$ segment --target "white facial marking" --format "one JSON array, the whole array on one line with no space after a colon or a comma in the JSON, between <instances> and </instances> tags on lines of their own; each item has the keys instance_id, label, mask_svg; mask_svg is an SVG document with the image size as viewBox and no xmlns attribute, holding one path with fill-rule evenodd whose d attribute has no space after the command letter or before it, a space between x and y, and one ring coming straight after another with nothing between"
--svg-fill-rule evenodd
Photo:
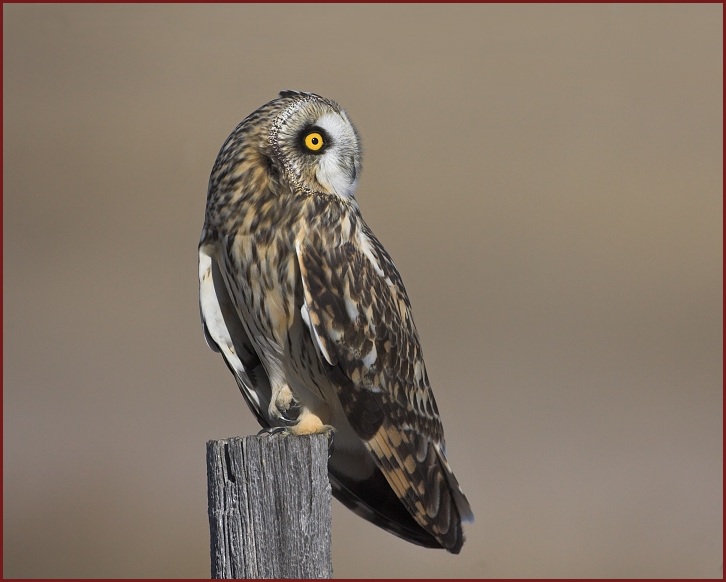
<instances>
[{"instance_id":1,"label":"white facial marking","mask_svg":"<svg viewBox=\"0 0 726 582\"><path fill-rule=\"evenodd\" d=\"M353 196L358 183L359 164L359 151L357 139L354 130L344 114L328 113L319 118L315 124L325 130L330 137L332 143L328 149L320 158L316 175L320 184L339 196L349 198Z\"/></svg>"}]
</instances>

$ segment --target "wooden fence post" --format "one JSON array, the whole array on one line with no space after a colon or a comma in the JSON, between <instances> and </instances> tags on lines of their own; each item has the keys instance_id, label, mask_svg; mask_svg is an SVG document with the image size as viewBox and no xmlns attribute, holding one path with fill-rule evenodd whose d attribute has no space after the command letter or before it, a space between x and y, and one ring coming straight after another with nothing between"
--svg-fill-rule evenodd
<instances>
[{"instance_id":1,"label":"wooden fence post","mask_svg":"<svg viewBox=\"0 0 726 582\"><path fill-rule=\"evenodd\" d=\"M327 472L328 440L325 434L303 436L262 434L258 436L238 437L207 442L208 509L210 528L211 578L332 578L331 537L331 489Z\"/></svg>"}]
</instances>

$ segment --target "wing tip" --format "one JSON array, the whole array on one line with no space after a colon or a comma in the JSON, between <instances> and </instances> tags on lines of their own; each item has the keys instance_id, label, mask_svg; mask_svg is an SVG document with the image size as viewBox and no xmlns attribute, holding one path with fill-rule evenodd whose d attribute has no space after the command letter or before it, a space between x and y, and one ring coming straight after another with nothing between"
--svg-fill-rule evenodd
<instances>
[{"instance_id":1,"label":"wing tip","mask_svg":"<svg viewBox=\"0 0 726 582\"><path fill-rule=\"evenodd\" d=\"M399 498L394 493L382 473L376 469L369 478L362 480L350 479L342 472L329 465L329 473L333 494L342 504L362 518L408 542L427 548L440 549L444 547L438 539L416 522Z\"/></svg>"}]
</instances>

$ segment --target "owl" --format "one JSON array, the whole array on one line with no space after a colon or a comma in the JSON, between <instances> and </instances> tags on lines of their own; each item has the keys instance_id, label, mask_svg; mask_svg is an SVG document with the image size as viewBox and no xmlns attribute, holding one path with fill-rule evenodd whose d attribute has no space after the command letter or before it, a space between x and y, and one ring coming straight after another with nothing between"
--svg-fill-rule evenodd
<instances>
[{"instance_id":1,"label":"owl","mask_svg":"<svg viewBox=\"0 0 726 582\"><path fill-rule=\"evenodd\" d=\"M364 221L354 194L361 175L361 142L346 112L335 102L312 93L286 91L256 110L236 127L221 148L211 173L199 254L200 309L207 344L223 356L252 412L264 428L281 427L295 435L333 431L334 437L328 472L334 496L363 518L414 544L459 553L463 543L462 522L474 519L471 509L447 461L442 423L429 381L407 291L392 259Z\"/></svg>"}]
</instances>

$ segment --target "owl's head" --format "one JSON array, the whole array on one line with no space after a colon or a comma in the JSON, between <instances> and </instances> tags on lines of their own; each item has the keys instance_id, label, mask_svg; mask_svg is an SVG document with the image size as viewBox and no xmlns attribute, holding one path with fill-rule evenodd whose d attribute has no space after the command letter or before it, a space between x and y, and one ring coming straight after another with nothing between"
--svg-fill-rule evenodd
<instances>
[{"instance_id":1,"label":"owl's head","mask_svg":"<svg viewBox=\"0 0 726 582\"><path fill-rule=\"evenodd\" d=\"M273 113L267 137L269 153L275 163L279 164L292 186L307 193L320 193L339 196L344 199L353 198L361 170L361 146L358 134L345 112L334 102L315 94L292 91L282 91L277 99L267 104Z\"/></svg>"}]
</instances>

